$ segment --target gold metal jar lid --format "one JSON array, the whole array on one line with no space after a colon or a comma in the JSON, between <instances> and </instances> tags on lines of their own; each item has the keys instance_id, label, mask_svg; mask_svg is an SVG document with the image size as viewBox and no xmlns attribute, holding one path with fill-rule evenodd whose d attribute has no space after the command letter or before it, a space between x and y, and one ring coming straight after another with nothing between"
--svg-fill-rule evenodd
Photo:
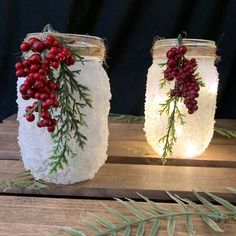
<instances>
[{"instance_id":1,"label":"gold metal jar lid","mask_svg":"<svg viewBox=\"0 0 236 236\"><path fill-rule=\"evenodd\" d=\"M183 39L182 44L186 46L188 50L187 49L186 57L205 58L216 58L216 46L214 41L199 39ZM177 47L178 43L178 39L159 39L161 40L156 40L152 48L152 51L153 59L164 58L166 58L166 52L172 47Z\"/></svg>"},{"instance_id":2,"label":"gold metal jar lid","mask_svg":"<svg viewBox=\"0 0 236 236\"><path fill-rule=\"evenodd\" d=\"M78 49L79 53L78 54L86 60L88 61L92 60L93 61L103 61L105 56L105 47L103 39L94 36L75 34L71 34L63 33L52 32L48 33L33 33L27 34L26 40L30 38L31 37L35 37L41 39L45 39L49 34L53 36L59 40L61 40L69 46L67 47L75 48L73 49Z\"/></svg>"}]
</instances>

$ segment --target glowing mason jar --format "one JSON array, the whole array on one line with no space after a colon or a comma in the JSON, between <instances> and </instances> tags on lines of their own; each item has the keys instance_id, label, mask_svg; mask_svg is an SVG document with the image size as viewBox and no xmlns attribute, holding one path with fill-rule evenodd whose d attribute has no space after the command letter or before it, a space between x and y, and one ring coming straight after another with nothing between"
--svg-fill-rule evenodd
<instances>
[{"instance_id":1,"label":"glowing mason jar","mask_svg":"<svg viewBox=\"0 0 236 236\"><path fill-rule=\"evenodd\" d=\"M218 82L218 73L214 63L216 59L216 46L213 41L193 39L184 39L183 43L187 48L186 59L196 58L197 62L197 68L196 73L198 72L206 87L201 87L197 100L199 109L191 115L188 112L183 102L178 103L179 108L184 117L185 124L183 125L177 122L175 125L176 137L177 139L173 147L172 157L179 157L188 158L198 156L205 151L211 140L213 135L215 119L214 118L216 107L216 101ZM147 140L150 145L158 154L162 155L164 144L160 140L165 134L166 136L168 121L168 115L164 113L160 114L160 104L164 104L167 98L167 94L174 85L174 80L167 84L164 88L160 88L160 80L164 77L163 72L165 68L160 66L163 63L167 63L166 53L170 48L178 46L177 39L164 39L162 40L157 40L154 45L152 50L153 56L153 63L148 71L146 90L145 115L145 123L144 128Z\"/></svg>"},{"instance_id":2,"label":"glowing mason jar","mask_svg":"<svg viewBox=\"0 0 236 236\"><path fill-rule=\"evenodd\" d=\"M75 76L80 84L88 87L92 104L92 108L88 107L81 108L81 112L85 114L85 118L87 126L82 126L79 131L88 138L82 151L73 137L68 144L75 154L74 158L68 157L68 164L64 166L64 170L59 170L55 173L50 173L50 157L52 154L54 144L50 134L46 128L37 128L37 119L30 123L24 117L26 107L34 102L32 99L28 100L23 100L19 91L20 86L25 79L24 77L18 78L17 87L17 92L18 114L17 118L19 122L19 134L18 141L20 148L22 159L26 170L30 170L33 176L37 179L42 179L50 182L62 184L69 184L93 178L98 169L104 164L107 158L108 134L108 117L110 106L109 101L111 97L109 79L102 65L105 53L105 47L102 39L90 36L54 33L49 34L61 40L73 49L79 49L80 55L84 58L83 63L77 62L72 66L68 67L72 70L80 70L80 73ZM47 33L34 33L26 37L36 37L40 39L46 38ZM73 96L76 101L80 103L79 95L76 91ZM79 114L77 118L79 119Z\"/></svg>"}]
</instances>

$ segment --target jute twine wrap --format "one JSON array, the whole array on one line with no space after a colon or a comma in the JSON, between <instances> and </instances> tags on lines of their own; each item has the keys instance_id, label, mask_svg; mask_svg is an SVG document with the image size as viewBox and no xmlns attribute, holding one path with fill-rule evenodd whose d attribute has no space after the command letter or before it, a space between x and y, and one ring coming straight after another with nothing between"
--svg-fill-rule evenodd
<instances>
[{"instance_id":1,"label":"jute twine wrap","mask_svg":"<svg viewBox=\"0 0 236 236\"><path fill-rule=\"evenodd\" d=\"M220 59L216 56L216 46L214 41L205 40L199 39L183 39L183 45L184 45L188 48L186 55L187 57L202 58L212 58L216 60ZM156 58L162 59L166 58L166 53L171 47L175 47L179 44L178 43L177 39L159 39L155 41L151 51L153 56L153 59L158 59Z\"/></svg>"},{"instance_id":2,"label":"jute twine wrap","mask_svg":"<svg viewBox=\"0 0 236 236\"><path fill-rule=\"evenodd\" d=\"M27 34L26 41L31 37L35 37L41 39L41 40L46 38L49 34L53 36L64 43L70 48L77 51L75 52L80 56L84 58L84 60L91 61L89 60L96 61L103 61L105 57L105 47L104 42L101 38L87 35L71 34L52 32L48 33L44 32L46 33L33 33Z\"/></svg>"}]
</instances>

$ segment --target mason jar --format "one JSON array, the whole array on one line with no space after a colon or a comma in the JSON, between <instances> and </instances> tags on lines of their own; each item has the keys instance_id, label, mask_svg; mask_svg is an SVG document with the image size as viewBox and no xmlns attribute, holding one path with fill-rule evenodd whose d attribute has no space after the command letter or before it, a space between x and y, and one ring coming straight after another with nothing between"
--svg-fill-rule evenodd
<instances>
[{"instance_id":1,"label":"mason jar","mask_svg":"<svg viewBox=\"0 0 236 236\"><path fill-rule=\"evenodd\" d=\"M46 128L41 128L37 127L37 120L29 122L24 118L25 109L28 105L32 105L34 99L23 100L19 90L19 88L26 78L22 77L18 78L17 87L17 93L18 113L17 118L19 122L19 132L18 141L23 162L26 170L30 170L35 179L39 179L58 184L71 184L85 180L92 179L97 171L105 162L107 158L108 134L109 136L108 125L108 117L110 106L109 101L111 97L109 79L103 67L103 62L105 55L105 47L102 38L84 35L55 33L49 33L64 43L72 49L78 49L79 54L83 59L83 63L76 61L75 64L69 67L72 71L77 70L81 72L76 75L76 80L81 84L85 86L89 89L90 98L92 102L92 107L87 107L81 108L81 112L85 115L86 125L80 127L80 131L87 139L86 143L83 149L78 145L73 137L68 144L75 155L73 157L67 156L68 163L63 166L64 168L51 173L50 169L50 160L55 144L50 134ZM33 33L26 36L26 40L30 37L35 37L41 40L47 37L48 33ZM80 102L79 94L74 91L73 96L76 102ZM59 108L57 112L61 112Z\"/></svg>"},{"instance_id":2,"label":"mason jar","mask_svg":"<svg viewBox=\"0 0 236 236\"><path fill-rule=\"evenodd\" d=\"M197 99L198 107L197 111L190 115L183 102L178 101L178 107L183 116L185 124L181 124L176 119L175 126L175 130L176 140L173 147L171 156L176 157L189 158L201 155L209 145L213 135L215 119L214 118L216 107L216 102L218 83L218 73L215 65L216 57L216 47L215 42L201 39L183 39L183 43L187 48L187 52L185 56L188 59L195 58L197 63L197 67L196 71L202 79L205 86L200 88L199 95ZM169 95L169 91L174 87L174 81L171 81L162 88L160 86L161 79L164 78L163 72L166 67L165 64L167 61L166 55L167 51L173 47L177 47L178 43L177 39L162 39L155 42L152 49L153 62L148 71L146 89L145 114L145 122L144 129L148 143L158 154L163 155L164 144L160 140L167 132L167 128L169 115L165 113L160 114L161 104L165 103Z\"/></svg>"}]
</instances>

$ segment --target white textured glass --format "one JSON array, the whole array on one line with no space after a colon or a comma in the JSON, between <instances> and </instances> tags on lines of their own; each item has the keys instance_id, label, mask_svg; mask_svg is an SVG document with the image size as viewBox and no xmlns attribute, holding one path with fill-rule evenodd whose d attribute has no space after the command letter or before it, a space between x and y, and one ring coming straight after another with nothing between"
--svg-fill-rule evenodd
<instances>
[{"instance_id":1,"label":"white textured glass","mask_svg":"<svg viewBox=\"0 0 236 236\"><path fill-rule=\"evenodd\" d=\"M197 71L205 84L205 87L201 87L199 93L199 97L197 98L199 110L190 115L182 101L177 103L180 110L185 116L184 118L185 124L181 126L177 121L175 127L177 140L173 148L173 157L179 157L188 158L198 156L205 151L211 140L213 135L215 119L214 118L216 106L216 101L218 82L218 73L214 64L215 60L214 56L201 55L195 47L194 52L191 56L186 55L187 59L194 57L196 58L198 66ZM166 66L162 67L158 64L164 63L168 60L162 56L158 57L158 49L157 53L153 60L153 63L148 71L146 89L145 114L145 119L144 132L145 130L147 140L150 145L158 154L162 155L164 144L158 141L167 133L168 114L164 113L160 116L160 104L165 103L167 98L167 94L174 85L174 80L162 88L159 87L160 80L163 78L163 71ZM169 45L170 49L173 45Z\"/></svg>"},{"instance_id":2,"label":"white textured glass","mask_svg":"<svg viewBox=\"0 0 236 236\"><path fill-rule=\"evenodd\" d=\"M68 165L65 165L64 169L50 175L50 162L49 157L51 156L53 149L53 142L50 134L46 128L37 128L37 114L34 122L28 122L24 116L26 106L30 105L34 102L32 99L28 100L23 100L19 92L19 88L25 79L26 78L18 78L17 87L17 93L18 113L17 118L19 122L19 134L18 141L23 162L26 170L30 170L35 179L40 179L59 184L69 184L93 178L98 169L104 164L107 158L108 137L109 133L108 128L108 116L110 108L110 104L109 101L111 97L109 81L108 77L102 66L102 61L93 61L85 60L83 66L80 61L69 67L72 70L81 70L80 74L76 74L76 79L83 85L87 86L90 91L90 97L92 101L92 108L86 107L81 110L86 116L87 127L83 126L80 130L87 138L86 144L83 150L76 144L75 140L72 139L69 144L76 156L75 158L68 158ZM74 93L73 96L79 103L79 97L78 93Z\"/></svg>"}]
</instances>

